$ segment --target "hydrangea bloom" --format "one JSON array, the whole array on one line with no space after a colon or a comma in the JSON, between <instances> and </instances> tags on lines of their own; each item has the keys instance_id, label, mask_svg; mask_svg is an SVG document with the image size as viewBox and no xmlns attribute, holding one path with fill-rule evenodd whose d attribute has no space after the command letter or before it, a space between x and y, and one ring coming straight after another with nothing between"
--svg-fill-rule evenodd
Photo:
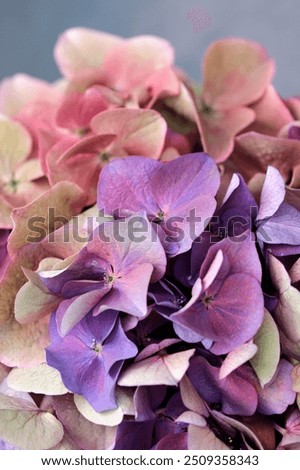
<instances>
[{"instance_id":1,"label":"hydrangea bloom","mask_svg":"<svg viewBox=\"0 0 300 470\"><path fill-rule=\"evenodd\" d=\"M275 63L258 43L237 38L218 40L209 47L203 61L203 85L199 94L187 76L174 66L174 51L168 41L148 35L127 39L84 28L72 28L61 35L55 47L55 57L64 81L52 84L21 74L6 79L0 84L0 449L165 449L204 450L253 449L299 449L300 363L300 146L299 134L300 102L298 98L282 99L271 83Z\"/></svg>"}]
</instances>

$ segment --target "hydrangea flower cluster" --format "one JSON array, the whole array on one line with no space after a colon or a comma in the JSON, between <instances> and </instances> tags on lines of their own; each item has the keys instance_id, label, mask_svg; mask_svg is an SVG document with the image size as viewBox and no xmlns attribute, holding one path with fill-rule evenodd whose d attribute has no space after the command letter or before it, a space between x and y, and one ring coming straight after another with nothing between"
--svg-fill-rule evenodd
<instances>
[{"instance_id":1,"label":"hydrangea flower cluster","mask_svg":"<svg viewBox=\"0 0 300 470\"><path fill-rule=\"evenodd\" d=\"M55 57L63 78L52 84L21 74L3 80L0 86L0 449L300 449L300 98L282 99L272 85L274 62L259 44L236 38L215 41L204 56L201 89L174 65L174 52L168 41L148 35L125 39L93 30L73 28L62 34L55 47Z\"/></svg>"}]
</instances>

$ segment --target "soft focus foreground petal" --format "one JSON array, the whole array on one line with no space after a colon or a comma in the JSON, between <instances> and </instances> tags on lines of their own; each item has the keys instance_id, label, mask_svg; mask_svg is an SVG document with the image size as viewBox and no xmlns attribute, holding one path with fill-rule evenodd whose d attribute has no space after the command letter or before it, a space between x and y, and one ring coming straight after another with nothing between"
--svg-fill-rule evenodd
<instances>
[{"instance_id":1,"label":"soft focus foreground petal","mask_svg":"<svg viewBox=\"0 0 300 470\"><path fill-rule=\"evenodd\" d=\"M152 110L134 109L113 109L104 111L94 117L91 122L91 127L94 133L102 135L107 134L115 134L117 138L109 152L115 156L137 155L146 156L158 159L163 149L167 126L165 121L158 112Z\"/></svg>"},{"instance_id":2,"label":"soft focus foreground petal","mask_svg":"<svg viewBox=\"0 0 300 470\"><path fill-rule=\"evenodd\" d=\"M236 106L247 105L255 101L260 98L271 80L274 70L274 64L262 46L255 42L237 38L230 38L216 41L209 46L204 57L203 70L204 81L203 86L202 98L206 104L216 109L229 109Z\"/></svg>"},{"instance_id":3,"label":"soft focus foreground petal","mask_svg":"<svg viewBox=\"0 0 300 470\"><path fill-rule=\"evenodd\" d=\"M69 394L61 397L54 397L53 404L58 417L67 432L78 448L88 450L93 450L97 449L100 450L111 449L114 447L117 427L109 426L103 426L95 424L87 420L77 409L74 403L73 396Z\"/></svg>"},{"instance_id":4,"label":"soft focus foreground petal","mask_svg":"<svg viewBox=\"0 0 300 470\"><path fill-rule=\"evenodd\" d=\"M54 102L58 100L61 94L59 88L47 82L25 74L17 74L15 75L4 79L0 84L0 113L9 116L15 116L28 104L39 101L45 101Z\"/></svg>"},{"instance_id":5,"label":"soft focus foreground petal","mask_svg":"<svg viewBox=\"0 0 300 470\"><path fill-rule=\"evenodd\" d=\"M13 222L11 218L11 215L12 209L9 203L4 199L0 196L0 229L9 229L13 227Z\"/></svg>"},{"instance_id":6,"label":"soft focus foreground petal","mask_svg":"<svg viewBox=\"0 0 300 470\"><path fill-rule=\"evenodd\" d=\"M30 159L26 161L15 171L15 176L18 181L20 182L24 182L33 181L43 177L44 173L41 167L40 161L37 159Z\"/></svg>"},{"instance_id":7,"label":"soft focus foreground petal","mask_svg":"<svg viewBox=\"0 0 300 470\"><path fill-rule=\"evenodd\" d=\"M75 76L91 69L97 69L101 67L105 56L109 51L112 48L122 42L122 39L116 36L90 29L77 27L79 28L71 28L67 30L59 37L54 49L54 54L56 62L62 74L68 78L71 78Z\"/></svg>"}]
</instances>

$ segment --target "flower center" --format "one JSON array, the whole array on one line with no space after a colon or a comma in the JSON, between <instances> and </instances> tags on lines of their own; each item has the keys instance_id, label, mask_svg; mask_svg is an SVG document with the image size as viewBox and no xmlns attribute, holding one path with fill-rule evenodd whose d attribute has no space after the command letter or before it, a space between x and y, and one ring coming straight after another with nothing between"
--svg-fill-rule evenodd
<instances>
[{"instance_id":1,"label":"flower center","mask_svg":"<svg viewBox=\"0 0 300 470\"><path fill-rule=\"evenodd\" d=\"M106 283L106 284L110 284L114 282L116 278L117 277L113 274L111 273L107 273L104 275L104 279Z\"/></svg>"},{"instance_id":2,"label":"flower center","mask_svg":"<svg viewBox=\"0 0 300 470\"><path fill-rule=\"evenodd\" d=\"M210 105L206 104L203 100L201 103L200 110L202 114L209 116L211 116L214 112L213 108Z\"/></svg>"},{"instance_id":3,"label":"flower center","mask_svg":"<svg viewBox=\"0 0 300 470\"><path fill-rule=\"evenodd\" d=\"M18 186L20 182L14 178L12 178L5 186L8 193L13 194L11 193L16 193Z\"/></svg>"},{"instance_id":4,"label":"flower center","mask_svg":"<svg viewBox=\"0 0 300 470\"><path fill-rule=\"evenodd\" d=\"M112 156L113 155L106 151L104 151L99 154L99 158L101 162L105 163L109 162L109 161Z\"/></svg>"},{"instance_id":5,"label":"flower center","mask_svg":"<svg viewBox=\"0 0 300 470\"><path fill-rule=\"evenodd\" d=\"M86 128L79 128L75 130L75 134L79 136L79 137L83 137L88 133L88 129Z\"/></svg>"},{"instance_id":6,"label":"flower center","mask_svg":"<svg viewBox=\"0 0 300 470\"><path fill-rule=\"evenodd\" d=\"M164 219L165 213L160 209L157 213L152 221L156 223L161 223Z\"/></svg>"},{"instance_id":7,"label":"flower center","mask_svg":"<svg viewBox=\"0 0 300 470\"><path fill-rule=\"evenodd\" d=\"M205 307L207 310L208 308L208 306L213 302L214 298L214 296L210 296L205 294L201 299L201 301Z\"/></svg>"},{"instance_id":8,"label":"flower center","mask_svg":"<svg viewBox=\"0 0 300 470\"><path fill-rule=\"evenodd\" d=\"M102 344L97 342L96 339L93 339L91 346L91 349L97 353L97 355L100 355L102 352L103 347Z\"/></svg>"}]
</instances>

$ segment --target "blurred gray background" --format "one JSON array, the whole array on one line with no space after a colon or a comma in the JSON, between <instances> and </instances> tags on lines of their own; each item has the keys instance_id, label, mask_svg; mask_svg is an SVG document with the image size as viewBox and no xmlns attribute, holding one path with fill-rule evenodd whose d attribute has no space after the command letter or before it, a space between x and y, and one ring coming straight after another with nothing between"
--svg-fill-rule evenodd
<instances>
[{"instance_id":1,"label":"blurred gray background","mask_svg":"<svg viewBox=\"0 0 300 470\"><path fill-rule=\"evenodd\" d=\"M117 0L0 0L0 78L19 72L23 72L50 80L58 78L59 74L53 59L53 49L57 36L67 28L74 26L84 26L98 29L127 37L140 34L153 34L161 36L169 40L176 49L176 64L183 68L196 80L200 79L201 58L208 44L218 38L229 36L239 36L255 40L263 44L277 63L277 70L275 84L280 93L285 96L300 93L300 49L299 45L300 27L300 0L286 0L282 2L274 0Z\"/></svg>"}]
</instances>

